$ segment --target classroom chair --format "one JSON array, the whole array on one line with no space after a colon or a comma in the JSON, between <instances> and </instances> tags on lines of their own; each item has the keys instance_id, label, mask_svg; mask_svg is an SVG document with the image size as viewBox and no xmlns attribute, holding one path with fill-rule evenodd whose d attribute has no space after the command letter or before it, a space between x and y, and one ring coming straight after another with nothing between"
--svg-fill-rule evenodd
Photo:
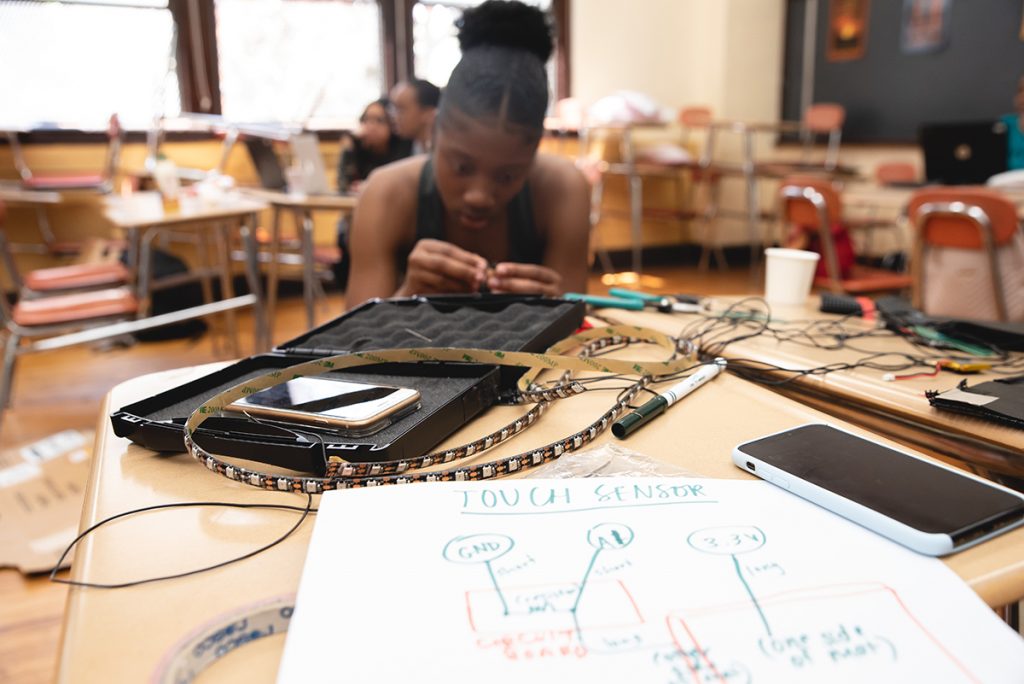
<instances>
[{"instance_id":1,"label":"classroom chair","mask_svg":"<svg viewBox=\"0 0 1024 684\"><path fill-rule=\"evenodd\" d=\"M914 246L911 264L914 282L913 301L915 306L928 314L984 320L1024 321L1024 241L1014 202L997 191L985 188L957 186L923 189L913 195L907 211L915 227Z\"/></svg>"},{"instance_id":2,"label":"classroom chair","mask_svg":"<svg viewBox=\"0 0 1024 684\"><path fill-rule=\"evenodd\" d=\"M110 116L106 133L108 141L105 160L101 169L82 172L33 172L25 157L17 132L11 131L6 132L14 163L21 180L21 185L28 190L61 192L66 191L82 191L106 194L112 190L114 177L117 172L124 135L117 113ZM46 248L51 254L67 256L77 254L82 246L75 242L62 242L57 240L49 221L45 206L36 207L37 226Z\"/></svg>"},{"instance_id":3,"label":"classroom chair","mask_svg":"<svg viewBox=\"0 0 1024 684\"><path fill-rule=\"evenodd\" d=\"M837 245L836 236L843 233L834 229L843 225L841 198L832 181L826 178L811 176L792 176L783 180L779 192L779 214L782 224L787 224L795 230L807 231L816 237L824 266L814 280L816 286L836 293L861 294L908 289L913 283L909 275L852 263L844 277Z\"/></svg>"},{"instance_id":4,"label":"classroom chair","mask_svg":"<svg viewBox=\"0 0 1024 684\"><path fill-rule=\"evenodd\" d=\"M712 110L705 106L688 106L680 109L677 120L682 133L680 145L664 144L646 149L640 149L637 154L637 168L644 175L667 175L675 179L679 205L674 213L676 218L685 219L700 218L702 230L700 268L707 270L713 252L720 267L727 267L724 251L714 238L713 227L719 211L720 181L723 172L713 164L715 133ZM697 210L698 193L703 187L705 195L703 209ZM693 139L698 130L704 135L702 145ZM682 184L688 174L690 181L688 188ZM699 157L692 156L698 146L700 150Z\"/></svg>"},{"instance_id":5,"label":"classroom chair","mask_svg":"<svg viewBox=\"0 0 1024 684\"><path fill-rule=\"evenodd\" d=\"M878 185L885 186L893 186L908 185L920 182L919 173L917 167L913 164L908 162L894 161L880 163L875 170L875 180Z\"/></svg>"},{"instance_id":6,"label":"classroom chair","mask_svg":"<svg viewBox=\"0 0 1024 684\"><path fill-rule=\"evenodd\" d=\"M0 256L19 299L31 299L54 294L65 294L75 291L82 291L125 284L131 280L130 271L120 262L119 257L123 245L117 241L95 240L89 244L87 260L80 263L61 266L35 269L23 274L18 267L3 228L5 209L4 204L0 201Z\"/></svg>"},{"instance_id":7,"label":"classroom chair","mask_svg":"<svg viewBox=\"0 0 1024 684\"><path fill-rule=\"evenodd\" d=\"M843 125L845 121L845 109L842 105L834 103L815 103L807 108L799 122L784 121L777 124L761 127L757 130L772 131L784 134L796 134L801 144L801 151L798 160L759 161L754 164L754 175L779 178L806 170L819 169L824 172L831 173L840 171L838 161ZM813 153L815 144L822 135L826 137L826 147L824 157L816 160Z\"/></svg>"},{"instance_id":8,"label":"classroom chair","mask_svg":"<svg viewBox=\"0 0 1024 684\"><path fill-rule=\"evenodd\" d=\"M894 237L891 247L896 251L904 251L909 247L903 229L906 223L906 214L905 207L896 217L878 207L877 202L867 200L860 203L846 204L845 209L856 213L859 217L854 221L846 220L857 225L857 232L863 236L863 241L860 245L863 255L873 256L873 238L877 229L887 228ZM911 163L902 161L887 161L876 165L873 175L875 183L881 187L902 187L920 185L920 178L917 166Z\"/></svg>"},{"instance_id":9,"label":"classroom chair","mask_svg":"<svg viewBox=\"0 0 1024 684\"><path fill-rule=\"evenodd\" d=\"M49 350L80 343L70 334L88 328L131 319L137 310L137 300L128 288L109 288L101 290L56 296L18 302L12 306L5 297L0 298L0 316L5 336L3 369L0 378L0 412L10 405L12 384L16 359L22 354Z\"/></svg>"}]
</instances>

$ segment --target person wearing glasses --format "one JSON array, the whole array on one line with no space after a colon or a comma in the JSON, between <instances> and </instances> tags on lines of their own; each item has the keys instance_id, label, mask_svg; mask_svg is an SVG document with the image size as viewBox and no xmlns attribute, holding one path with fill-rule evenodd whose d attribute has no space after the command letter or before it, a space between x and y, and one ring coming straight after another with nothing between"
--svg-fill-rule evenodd
<instances>
[{"instance_id":1,"label":"person wearing glasses","mask_svg":"<svg viewBox=\"0 0 1024 684\"><path fill-rule=\"evenodd\" d=\"M408 156L412 153L412 142L400 137L390 116L391 102L386 98L381 98L366 106L359 120L359 127L355 134L343 136L337 183L340 194L358 193L361 185L375 169Z\"/></svg>"}]
</instances>

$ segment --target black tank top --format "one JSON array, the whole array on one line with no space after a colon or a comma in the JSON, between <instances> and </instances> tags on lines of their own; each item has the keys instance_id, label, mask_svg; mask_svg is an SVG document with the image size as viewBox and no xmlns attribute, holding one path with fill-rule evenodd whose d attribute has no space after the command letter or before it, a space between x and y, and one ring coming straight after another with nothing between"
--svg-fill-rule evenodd
<instances>
[{"instance_id":1,"label":"black tank top","mask_svg":"<svg viewBox=\"0 0 1024 684\"><path fill-rule=\"evenodd\" d=\"M544 242L539 234L535 223L529 187L527 183L519 193L512 198L507 207L508 261L519 263L542 264L544 253ZM432 158L429 156L421 172L419 184L416 229L416 240L427 238L444 240L444 210L440 195L436 186L432 169Z\"/></svg>"}]
</instances>

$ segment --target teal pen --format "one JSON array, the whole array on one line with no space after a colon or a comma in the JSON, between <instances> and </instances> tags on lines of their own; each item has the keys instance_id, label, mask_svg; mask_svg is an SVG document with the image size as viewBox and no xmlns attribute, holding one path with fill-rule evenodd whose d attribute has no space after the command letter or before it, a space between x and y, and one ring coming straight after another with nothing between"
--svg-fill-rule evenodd
<instances>
[{"instance_id":1,"label":"teal pen","mask_svg":"<svg viewBox=\"0 0 1024 684\"><path fill-rule=\"evenodd\" d=\"M626 299L634 299L655 304L659 304L666 297L662 295L656 295L623 288L609 288L609 295Z\"/></svg>"},{"instance_id":2,"label":"teal pen","mask_svg":"<svg viewBox=\"0 0 1024 684\"><path fill-rule=\"evenodd\" d=\"M608 297L569 292L563 295L565 299L577 301L581 301L596 307L618 308L638 311L644 309L644 302L638 299L626 299L614 297Z\"/></svg>"}]
</instances>

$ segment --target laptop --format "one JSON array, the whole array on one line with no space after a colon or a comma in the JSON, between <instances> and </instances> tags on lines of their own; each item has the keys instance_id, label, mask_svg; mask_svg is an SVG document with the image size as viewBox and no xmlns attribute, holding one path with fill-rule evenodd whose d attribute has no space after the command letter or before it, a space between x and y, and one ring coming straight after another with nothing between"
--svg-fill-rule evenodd
<instances>
[{"instance_id":1,"label":"laptop","mask_svg":"<svg viewBox=\"0 0 1024 684\"><path fill-rule=\"evenodd\" d=\"M1008 143L1006 125L1000 121L987 122L923 125L919 132L920 143L924 154L927 182L948 185L983 184L992 176L1007 170Z\"/></svg>"},{"instance_id":2,"label":"laptop","mask_svg":"<svg viewBox=\"0 0 1024 684\"><path fill-rule=\"evenodd\" d=\"M293 165L303 168L306 194L314 195L333 194L328 184L319 145L319 137L313 133L301 133L290 136L290 145Z\"/></svg>"},{"instance_id":3,"label":"laptop","mask_svg":"<svg viewBox=\"0 0 1024 684\"><path fill-rule=\"evenodd\" d=\"M265 138L248 136L244 136L244 142L259 176L262 188L273 190L285 190L287 185L280 161L273 147L273 141Z\"/></svg>"}]
</instances>

